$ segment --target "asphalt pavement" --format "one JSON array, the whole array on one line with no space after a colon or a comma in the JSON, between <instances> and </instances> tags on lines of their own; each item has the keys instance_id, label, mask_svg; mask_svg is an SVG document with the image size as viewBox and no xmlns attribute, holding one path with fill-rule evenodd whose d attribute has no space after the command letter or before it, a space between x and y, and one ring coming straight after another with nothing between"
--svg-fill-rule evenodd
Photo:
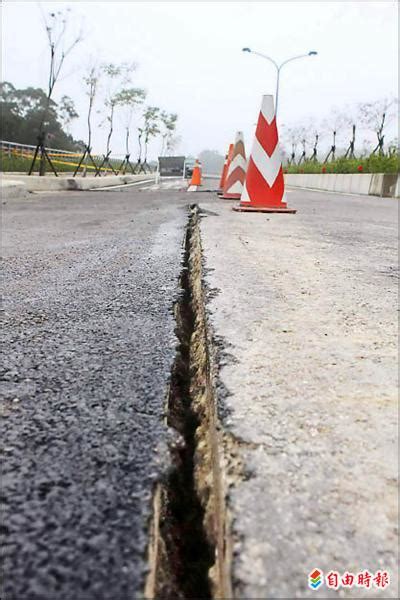
<instances>
[{"instance_id":1,"label":"asphalt pavement","mask_svg":"<svg viewBox=\"0 0 400 600\"><path fill-rule=\"evenodd\" d=\"M28 199L3 199L3 335L1 436L3 447L2 494L3 574L1 596L4 600L123 600L142 595L147 567L148 530L155 480L168 469L167 432L164 422L166 392L177 343L172 308L177 297L187 213L185 196L162 198L151 192L141 193L130 188L119 192L54 193L30 195Z\"/></svg>"}]
</instances>

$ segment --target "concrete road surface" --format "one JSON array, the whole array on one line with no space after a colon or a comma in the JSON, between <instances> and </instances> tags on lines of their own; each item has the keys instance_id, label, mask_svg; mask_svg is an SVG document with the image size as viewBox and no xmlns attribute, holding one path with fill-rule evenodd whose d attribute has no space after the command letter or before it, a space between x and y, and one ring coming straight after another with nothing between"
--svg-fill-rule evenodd
<instances>
[{"instance_id":1,"label":"concrete road surface","mask_svg":"<svg viewBox=\"0 0 400 600\"><path fill-rule=\"evenodd\" d=\"M299 211L294 215L233 213L231 201L202 201L202 208L208 211L201 225L209 324L219 348L219 384L217 398L224 432L230 432L230 452L224 460L237 466L227 478L229 486L228 505L232 519L233 568L234 588L240 598L367 597L398 598L398 407L397 403L398 361L397 315L398 305L397 218L398 204L396 200L296 190L288 192L288 204ZM384 589L358 587L329 590L324 584L316 591L308 588L308 575L318 567L327 576L330 571L358 573L388 571L392 583Z\"/></svg>"},{"instance_id":2,"label":"concrete road surface","mask_svg":"<svg viewBox=\"0 0 400 600\"><path fill-rule=\"evenodd\" d=\"M1 593L5 600L126 600L142 596L148 567L149 528L155 482L164 479L170 467L167 444L178 442L165 423L165 403L178 341L172 309L178 298L188 203L200 205L203 296L208 329L206 353L211 363L211 401L215 402L218 418L215 455L220 464L213 474L224 493L226 526L224 548L235 598L355 597L397 597L397 438L396 239L396 200L295 190L288 193L288 203L299 210L296 215L235 214L231 203L208 193L186 194L170 184L155 189L35 195L26 200L10 199L3 204L5 260L2 395L4 581ZM317 567L326 573L388 570L392 582L387 589L308 589L308 574ZM196 481L204 475L204 427L195 456ZM214 521L206 509L206 535ZM211 491L202 489L201 500Z\"/></svg>"}]
</instances>

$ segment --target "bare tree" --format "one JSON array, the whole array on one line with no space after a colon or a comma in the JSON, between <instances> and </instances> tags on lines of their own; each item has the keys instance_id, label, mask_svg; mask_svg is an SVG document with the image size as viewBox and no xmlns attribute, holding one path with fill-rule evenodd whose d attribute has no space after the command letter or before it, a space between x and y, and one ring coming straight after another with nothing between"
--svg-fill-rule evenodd
<instances>
[{"instance_id":1,"label":"bare tree","mask_svg":"<svg viewBox=\"0 0 400 600\"><path fill-rule=\"evenodd\" d=\"M320 137L320 133L319 132L316 128L312 128L313 144L312 148L312 153L309 160L313 162L317 162L318 158L318 145Z\"/></svg>"},{"instance_id":2,"label":"bare tree","mask_svg":"<svg viewBox=\"0 0 400 600\"><path fill-rule=\"evenodd\" d=\"M322 133L330 137L330 148L323 162L327 163L330 158L333 162L336 158L337 146L337 140L341 135L343 136L346 130L351 127L352 121L351 113L350 109L339 109L334 107L330 116L321 123L321 129Z\"/></svg>"},{"instance_id":3,"label":"bare tree","mask_svg":"<svg viewBox=\"0 0 400 600\"><path fill-rule=\"evenodd\" d=\"M295 164L296 158L296 153L298 145L300 144L304 128L297 126L283 126L283 143L289 145L290 149L290 154L287 163L288 165Z\"/></svg>"},{"instance_id":4,"label":"bare tree","mask_svg":"<svg viewBox=\"0 0 400 600\"><path fill-rule=\"evenodd\" d=\"M33 171L38 153L40 152L40 164L39 173L41 176L45 174L46 159L57 177L57 173L49 157L45 148L45 141L46 133L45 129L47 116L54 89L56 84L59 79L65 61L77 44L83 40L83 34L81 30L78 34L70 34L69 20L71 9L67 8L46 14L42 11L42 16L48 42L49 52L49 68L47 90L47 100L39 127L38 136L38 140L31 166L29 172L29 176Z\"/></svg>"},{"instance_id":5,"label":"bare tree","mask_svg":"<svg viewBox=\"0 0 400 600\"><path fill-rule=\"evenodd\" d=\"M330 157L332 158L332 161L334 161L336 156L336 140L337 132L336 128L333 128L331 134L332 132L332 143L329 151L325 158L324 163L327 163Z\"/></svg>"},{"instance_id":6,"label":"bare tree","mask_svg":"<svg viewBox=\"0 0 400 600\"><path fill-rule=\"evenodd\" d=\"M356 133L359 129L359 124L374 132L377 137L378 142L372 153L384 154L384 136L385 128L394 118L397 113L396 106L399 100L386 98L375 102L359 104L357 110L351 106L340 108L335 107L328 118L316 127L313 120L309 120L300 126L283 127L283 138L287 144L291 145L292 152L287 162L288 165L294 164L298 145L302 145L302 152L297 165L307 160L306 148L308 144L313 144L313 151L308 160L318 161L318 146L327 134L330 139L330 148L324 160L324 164L329 160L335 160L338 152L338 138L344 140L351 131L351 136L347 146L342 145L344 158L355 158ZM368 154L367 145L369 141L365 139L362 150L363 155ZM395 152L392 144L390 154Z\"/></svg>"},{"instance_id":7,"label":"bare tree","mask_svg":"<svg viewBox=\"0 0 400 600\"><path fill-rule=\"evenodd\" d=\"M141 127L138 127L138 134L139 156L135 168L138 167L138 172L146 172L146 167L148 167L147 161L148 147L149 141L158 134L160 133L159 123L160 119L160 108L152 106L147 106L143 113L143 123ZM144 151L144 160L142 163L142 157Z\"/></svg>"},{"instance_id":8,"label":"bare tree","mask_svg":"<svg viewBox=\"0 0 400 600\"><path fill-rule=\"evenodd\" d=\"M320 142L324 135L322 124L315 119L315 117L309 117L305 119L304 123L301 128L300 138L303 149L302 151L303 161L308 160L312 162L318 162L318 147ZM307 159L304 153L305 149L305 145L309 145L311 153Z\"/></svg>"},{"instance_id":9,"label":"bare tree","mask_svg":"<svg viewBox=\"0 0 400 600\"><path fill-rule=\"evenodd\" d=\"M86 86L86 93L88 97L88 108L87 117L88 137L87 146L90 152L91 151L92 137L92 129L91 120L94 103L95 99L98 89L100 76L99 69L93 64L89 69L89 71L84 78L84 82Z\"/></svg>"},{"instance_id":10,"label":"bare tree","mask_svg":"<svg viewBox=\"0 0 400 600\"><path fill-rule=\"evenodd\" d=\"M111 63L105 63L101 65L101 72L105 79L105 96L104 105L106 109L106 115L101 125L107 124L108 130L106 146L106 151L99 169L103 168L107 163L114 173L116 173L110 161L111 150L110 145L114 127L114 120L115 110L118 104L118 95L121 90L121 86L131 83L132 72L136 69L136 63L125 63L118 65Z\"/></svg>"},{"instance_id":11,"label":"bare tree","mask_svg":"<svg viewBox=\"0 0 400 600\"><path fill-rule=\"evenodd\" d=\"M352 136L350 140L349 145L344 155L344 158L355 158L355 150L356 130L356 125L355 122L352 126Z\"/></svg>"},{"instance_id":12,"label":"bare tree","mask_svg":"<svg viewBox=\"0 0 400 600\"><path fill-rule=\"evenodd\" d=\"M146 91L140 88L127 88L121 90L116 96L116 104L121 107L123 125L125 130L125 143L126 155L119 168L118 173L122 170L124 174L128 166L133 174L134 168L130 162L130 155L129 140L133 117L136 110L144 101L146 97Z\"/></svg>"},{"instance_id":13,"label":"bare tree","mask_svg":"<svg viewBox=\"0 0 400 600\"><path fill-rule=\"evenodd\" d=\"M84 164L83 176L86 176L88 161L90 160L95 170L95 175L101 174L91 154L92 130L91 119L95 98L98 90L100 75L99 69L96 65L92 64L87 73L83 78L84 83L86 87L86 94L88 97L88 106L87 119L88 135L86 147L78 165L74 173L74 177L77 174L82 164Z\"/></svg>"},{"instance_id":14,"label":"bare tree","mask_svg":"<svg viewBox=\"0 0 400 600\"><path fill-rule=\"evenodd\" d=\"M148 108L145 114L145 128L144 143L145 147L144 162L147 163L148 144L151 138L155 136L160 133L159 122L159 108L155 107L148 107Z\"/></svg>"},{"instance_id":15,"label":"bare tree","mask_svg":"<svg viewBox=\"0 0 400 600\"><path fill-rule=\"evenodd\" d=\"M144 128L144 123L142 126L137 128L138 136L137 135L138 145L138 158L136 166L139 166L139 173L140 171L141 162L143 151L143 144Z\"/></svg>"},{"instance_id":16,"label":"bare tree","mask_svg":"<svg viewBox=\"0 0 400 600\"><path fill-rule=\"evenodd\" d=\"M385 135L384 131L385 127L395 116L396 112L395 108L398 103L398 100L394 98L383 98L374 102L360 103L358 106L359 117L361 124L376 134L378 143L372 152L372 154L378 152L380 156L384 154L384 141Z\"/></svg>"},{"instance_id":17,"label":"bare tree","mask_svg":"<svg viewBox=\"0 0 400 600\"><path fill-rule=\"evenodd\" d=\"M163 127L162 138L161 156L164 156L164 153L171 147L170 141L173 136L176 126L178 115L173 113L169 114L163 110L160 115L160 120Z\"/></svg>"},{"instance_id":18,"label":"bare tree","mask_svg":"<svg viewBox=\"0 0 400 600\"><path fill-rule=\"evenodd\" d=\"M302 152L297 164L299 165L307 160L306 148L309 143L308 137L309 131L307 127L301 126L303 127L299 127L299 131L298 133L300 140L300 141L302 148Z\"/></svg>"}]
</instances>

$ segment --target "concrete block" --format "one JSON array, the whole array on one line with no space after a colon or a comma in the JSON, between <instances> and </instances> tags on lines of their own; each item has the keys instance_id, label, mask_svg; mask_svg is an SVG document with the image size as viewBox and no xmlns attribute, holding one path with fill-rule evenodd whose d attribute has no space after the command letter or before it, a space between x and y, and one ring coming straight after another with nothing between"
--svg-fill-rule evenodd
<instances>
[{"instance_id":1,"label":"concrete block","mask_svg":"<svg viewBox=\"0 0 400 600\"><path fill-rule=\"evenodd\" d=\"M369 195L374 195L384 197L399 197L399 175L395 173L374 173L372 176L370 185L368 191Z\"/></svg>"},{"instance_id":2,"label":"concrete block","mask_svg":"<svg viewBox=\"0 0 400 600\"><path fill-rule=\"evenodd\" d=\"M347 175L345 174L336 174L334 175L333 186L333 191L338 192L347 192L349 187L349 185L350 181L346 180Z\"/></svg>"},{"instance_id":3,"label":"concrete block","mask_svg":"<svg viewBox=\"0 0 400 600\"><path fill-rule=\"evenodd\" d=\"M302 174L301 176L303 181L303 185L306 187L314 187L314 183L313 179L310 174Z\"/></svg>"},{"instance_id":4,"label":"concrete block","mask_svg":"<svg viewBox=\"0 0 400 600\"><path fill-rule=\"evenodd\" d=\"M368 192L370 196L371 195L381 196L382 187L383 181L383 174L377 173L373 173L371 179L369 188Z\"/></svg>"},{"instance_id":5,"label":"concrete block","mask_svg":"<svg viewBox=\"0 0 400 600\"><path fill-rule=\"evenodd\" d=\"M328 191L334 191L335 188L336 176L335 174L325 174L324 181L324 186L326 186L322 189L326 189Z\"/></svg>"},{"instance_id":6,"label":"concrete block","mask_svg":"<svg viewBox=\"0 0 400 600\"><path fill-rule=\"evenodd\" d=\"M359 174L354 174L350 175L350 192L352 193L364 195L369 193L369 190L372 177L372 174L368 173L361 173Z\"/></svg>"},{"instance_id":7,"label":"concrete block","mask_svg":"<svg viewBox=\"0 0 400 600\"><path fill-rule=\"evenodd\" d=\"M396 197L396 186L397 188L397 198L398 196L398 185L399 175L395 173L384 173L383 176L382 187L381 192L381 196L386 197Z\"/></svg>"},{"instance_id":8,"label":"concrete block","mask_svg":"<svg viewBox=\"0 0 400 600\"><path fill-rule=\"evenodd\" d=\"M6 179L6 180L2 178L0 182L0 186L1 198L4 199L19 198L23 198L28 197L28 192L24 183L16 180Z\"/></svg>"},{"instance_id":9,"label":"concrete block","mask_svg":"<svg viewBox=\"0 0 400 600\"><path fill-rule=\"evenodd\" d=\"M11 177L6 173L2 176L5 181L11 179L24 184L27 191L33 192L48 191L82 191L109 186L120 185L137 182L154 178L154 174L110 176L102 177L96 177L92 176L86 177L69 177L61 176L57 177L53 176L46 176L40 177L36 175L30 176L23 174L16 175L14 172Z\"/></svg>"}]
</instances>

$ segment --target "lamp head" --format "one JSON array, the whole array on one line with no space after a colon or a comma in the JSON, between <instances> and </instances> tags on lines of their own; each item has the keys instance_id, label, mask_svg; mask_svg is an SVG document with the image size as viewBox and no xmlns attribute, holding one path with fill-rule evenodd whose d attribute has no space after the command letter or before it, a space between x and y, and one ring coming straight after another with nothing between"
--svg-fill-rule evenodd
<instances>
[{"instance_id":1,"label":"lamp head","mask_svg":"<svg viewBox=\"0 0 400 600\"><path fill-rule=\"evenodd\" d=\"M243 50L241 51L246 52L251 52L251 49L247 47L241 49Z\"/></svg>"},{"instance_id":2,"label":"lamp head","mask_svg":"<svg viewBox=\"0 0 400 600\"><path fill-rule=\"evenodd\" d=\"M318 54L317 51L311 51L307 54L309 54L309 56L317 55Z\"/></svg>"}]
</instances>

